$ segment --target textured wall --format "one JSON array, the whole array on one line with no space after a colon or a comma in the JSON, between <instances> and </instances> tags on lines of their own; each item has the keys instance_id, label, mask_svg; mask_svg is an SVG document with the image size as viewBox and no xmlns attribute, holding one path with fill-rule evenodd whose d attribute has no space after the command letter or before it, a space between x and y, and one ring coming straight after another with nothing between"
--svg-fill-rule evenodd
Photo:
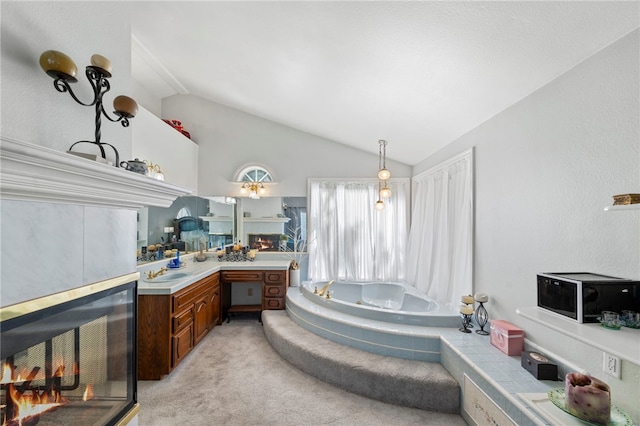
<instances>
[{"instance_id":1,"label":"textured wall","mask_svg":"<svg viewBox=\"0 0 640 426\"><path fill-rule=\"evenodd\" d=\"M264 164L273 172L278 183L269 188L270 196L307 196L307 177L375 177L378 167L378 156L230 108L195 97L177 95L163 100L163 118L179 119L199 145L199 161L198 196L228 195L240 196L237 184L230 183L238 169L250 163ZM411 168L404 164L388 161L387 165L394 177L411 177ZM387 147L388 152L394 149L392 140ZM378 140L371 140L371 146L378 147Z\"/></svg>"},{"instance_id":2,"label":"textured wall","mask_svg":"<svg viewBox=\"0 0 640 426\"><path fill-rule=\"evenodd\" d=\"M2 135L60 150L66 150L75 142L81 140L93 140L95 108L78 105L68 94L60 93L53 88L53 79L44 73L39 64L39 57L45 50L58 50L70 56L78 66L78 81L72 87L82 101L87 102L94 98L84 73L92 55L98 53L110 59L113 66L113 76L110 80L112 90L104 97L105 109L110 112L113 100L118 94L131 95L131 34L129 22L126 3L120 3L116 9L113 2L70 2L48 1L44 2L1 2L1 32L2 54L1 68L2 98ZM114 144L124 159L128 159L131 152L131 129L103 119L102 128L102 141ZM135 118L131 125L135 127Z\"/></svg>"},{"instance_id":3,"label":"textured wall","mask_svg":"<svg viewBox=\"0 0 640 426\"><path fill-rule=\"evenodd\" d=\"M476 175L474 284L476 291L488 293L491 298L488 307L490 318L508 320L524 328L530 339L547 349L602 377L602 352L517 316L516 308L536 305L536 273L541 272L587 271L640 280L640 211L604 212L603 208L611 203L614 194L640 191L639 31L636 30L453 143L444 150L414 167L414 175L471 146L475 146ZM634 413L636 423L640 417L637 405L640 367L624 361L622 381L607 376L603 378L614 387L615 403Z\"/></svg>"},{"instance_id":4,"label":"textured wall","mask_svg":"<svg viewBox=\"0 0 640 426\"><path fill-rule=\"evenodd\" d=\"M40 53L50 49L61 51L72 57L79 69L78 81L74 86L80 99L87 103L92 97L84 71L94 53L102 54L112 61L114 76L111 80L111 92L105 96L105 105L108 111L113 98L119 94L128 94L131 86L130 57L130 29L126 3L120 3L116 9L113 2L1 2L1 89L2 135L65 152L75 140L93 140L95 108L78 105L68 94L56 92L51 78L43 72L39 65ZM4 306L91 283L135 271L136 211L70 205L2 200L1 206L1 236L0 305ZM131 129L103 119L102 140L115 145L123 158L129 158L131 151Z\"/></svg>"}]
</instances>

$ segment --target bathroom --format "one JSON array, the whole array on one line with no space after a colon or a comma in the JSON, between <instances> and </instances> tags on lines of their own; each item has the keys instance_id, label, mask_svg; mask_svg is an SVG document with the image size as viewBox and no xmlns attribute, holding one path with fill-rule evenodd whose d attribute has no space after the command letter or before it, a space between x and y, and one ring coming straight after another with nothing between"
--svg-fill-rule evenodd
<instances>
[{"instance_id":1,"label":"bathroom","mask_svg":"<svg viewBox=\"0 0 640 426\"><path fill-rule=\"evenodd\" d=\"M520 325L537 344L589 371L602 374L602 351L583 341L572 339L518 315L516 309L535 305L535 274L560 270L587 271L636 279L640 278L638 211L604 212L614 194L638 191L639 174L638 165L638 33L636 29L585 59L509 107L414 165L387 161L396 178L411 178L473 146L475 153L474 237L473 290L490 294L489 315ZM50 80L36 65L40 52L58 46L84 65L97 48L123 70L131 68L130 20L123 18L123 5L83 3L78 10L67 4L2 2L2 115L2 136L21 140L64 151L75 141L93 134L93 116L53 89ZM162 100L152 97L128 72L114 72L113 92L128 92L154 114L180 119L198 142L197 194L221 195L235 189L232 177L241 166L258 161L275 171L278 182L269 195L275 197L307 197L308 177L360 178L373 175L378 166L378 154L360 151L322 137L191 95L177 95ZM2 200L2 305L18 302L135 270L136 213L129 210L120 212L51 203ZM637 399L640 362L623 362L621 379L607 378L622 400L616 402L640 420L633 398ZM103 139L116 141L122 158L134 158L135 119L128 130L107 122L103 129ZM66 284L51 281L51 275L31 270L32 258L23 254L36 251L39 262L59 277L71 278ZM107 224L87 226L86 239L81 235L84 224L97 213ZM80 17L62 31L49 25L50 21L69 22L71 17ZM30 281L29 287L5 288L16 279ZM97 258L109 260L106 266L93 263ZM377 150L377 139L370 141L372 150ZM84 18L100 14L99 21ZM66 240L68 248L61 250L61 242ZM312 161L291 160L298 157Z\"/></svg>"}]
</instances>

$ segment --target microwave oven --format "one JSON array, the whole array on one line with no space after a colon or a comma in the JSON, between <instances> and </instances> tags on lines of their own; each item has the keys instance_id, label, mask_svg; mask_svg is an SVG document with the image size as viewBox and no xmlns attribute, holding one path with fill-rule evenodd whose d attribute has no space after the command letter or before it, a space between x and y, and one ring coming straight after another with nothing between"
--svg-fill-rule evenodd
<instances>
[{"instance_id":1,"label":"microwave oven","mask_svg":"<svg viewBox=\"0 0 640 426\"><path fill-rule=\"evenodd\" d=\"M537 305L541 308L572 319L580 323L597 323L602 311L613 311L621 314L623 310L628 310L640 312L640 281L602 275L585 272L566 272L564 273L541 273L537 275Z\"/></svg>"}]
</instances>

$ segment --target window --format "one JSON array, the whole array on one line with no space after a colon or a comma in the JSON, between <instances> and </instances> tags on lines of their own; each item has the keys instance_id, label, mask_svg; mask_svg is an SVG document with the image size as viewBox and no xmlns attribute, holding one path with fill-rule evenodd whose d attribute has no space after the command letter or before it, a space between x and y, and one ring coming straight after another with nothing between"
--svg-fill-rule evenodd
<instances>
[{"instance_id":1,"label":"window","mask_svg":"<svg viewBox=\"0 0 640 426\"><path fill-rule=\"evenodd\" d=\"M324 281L332 279L365 281L378 280L403 281L405 276L405 264L408 223L408 195L409 179L400 179L388 181L393 193L385 209L381 211L375 210L374 205L379 196L378 180L369 179L354 181L319 179L310 179L309 239L314 243L309 244L309 278L315 281Z\"/></svg>"},{"instance_id":2,"label":"window","mask_svg":"<svg viewBox=\"0 0 640 426\"><path fill-rule=\"evenodd\" d=\"M241 170L238 176L237 181L242 182L260 182L264 183L273 181L271 173L263 167L259 166L252 165Z\"/></svg>"}]
</instances>

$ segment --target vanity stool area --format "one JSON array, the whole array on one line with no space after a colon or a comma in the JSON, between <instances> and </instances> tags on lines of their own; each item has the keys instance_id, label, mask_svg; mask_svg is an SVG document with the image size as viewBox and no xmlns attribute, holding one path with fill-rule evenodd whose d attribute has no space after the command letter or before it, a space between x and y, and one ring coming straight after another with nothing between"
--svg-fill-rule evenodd
<instances>
[{"instance_id":1,"label":"vanity stool area","mask_svg":"<svg viewBox=\"0 0 640 426\"><path fill-rule=\"evenodd\" d=\"M288 276L289 260L243 262L222 262L209 258L203 262L195 262L191 256L184 256L185 266L176 271L170 270L149 280L149 272L154 273L166 266L166 260L138 267L141 278L138 284L138 380L159 380L173 371L193 348L212 330L235 312L260 312L266 309L284 310L286 293L289 283ZM261 304L233 304L231 286L254 283L261 287Z\"/></svg>"}]
</instances>

